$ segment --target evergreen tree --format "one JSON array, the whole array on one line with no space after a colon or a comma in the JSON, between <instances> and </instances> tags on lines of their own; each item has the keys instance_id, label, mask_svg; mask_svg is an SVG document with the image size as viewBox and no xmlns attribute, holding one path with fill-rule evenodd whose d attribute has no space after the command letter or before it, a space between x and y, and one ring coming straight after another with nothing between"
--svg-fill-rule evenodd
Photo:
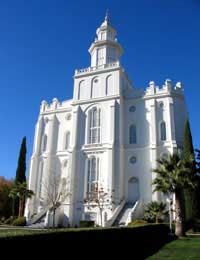
<instances>
[{"instance_id":1,"label":"evergreen tree","mask_svg":"<svg viewBox=\"0 0 200 260\"><path fill-rule=\"evenodd\" d=\"M26 146L26 137L23 137L23 139L21 145L18 161L18 165L17 167L15 181L15 185L26 182L26 151L27 153ZM15 207L14 205L15 211L15 215L18 215L19 203L19 198L16 198L15 201ZM24 209L24 206L23 207Z\"/></svg>"},{"instance_id":2,"label":"evergreen tree","mask_svg":"<svg viewBox=\"0 0 200 260\"><path fill-rule=\"evenodd\" d=\"M195 190L193 191L184 190L185 208L185 212L186 220L191 220L196 214L196 207L197 209L196 200L196 194ZM185 160L187 160L191 155L195 157L193 144L191 131L190 128L189 120L187 120L185 124L184 135L184 146L183 155ZM194 175L196 174L196 167L195 160L191 166L191 174Z\"/></svg>"},{"instance_id":3,"label":"evergreen tree","mask_svg":"<svg viewBox=\"0 0 200 260\"><path fill-rule=\"evenodd\" d=\"M15 184L20 183L26 182L26 174L25 176L26 170L26 151L27 153L26 148L26 137L24 137L22 141L22 142L19 155L18 162L18 166L16 171Z\"/></svg>"},{"instance_id":4,"label":"evergreen tree","mask_svg":"<svg viewBox=\"0 0 200 260\"><path fill-rule=\"evenodd\" d=\"M190 127L189 120L187 120L185 124L184 135L184 158L187 159L190 155L194 155L194 151L192 137ZM195 165L194 166L195 168Z\"/></svg>"}]
</instances>

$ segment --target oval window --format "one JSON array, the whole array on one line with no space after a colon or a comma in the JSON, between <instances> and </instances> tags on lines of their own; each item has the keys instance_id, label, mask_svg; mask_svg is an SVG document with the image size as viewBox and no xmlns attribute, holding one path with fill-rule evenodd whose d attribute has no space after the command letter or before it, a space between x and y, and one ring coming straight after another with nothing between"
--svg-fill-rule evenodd
<instances>
[{"instance_id":1,"label":"oval window","mask_svg":"<svg viewBox=\"0 0 200 260\"><path fill-rule=\"evenodd\" d=\"M134 156L132 156L129 160L131 164L135 164L136 162L136 157Z\"/></svg>"},{"instance_id":2,"label":"oval window","mask_svg":"<svg viewBox=\"0 0 200 260\"><path fill-rule=\"evenodd\" d=\"M163 108L164 107L164 103L162 102L160 102L159 105L160 108Z\"/></svg>"},{"instance_id":3,"label":"oval window","mask_svg":"<svg viewBox=\"0 0 200 260\"><path fill-rule=\"evenodd\" d=\"M135 106L131 106L129 109L130 112L135 112L136 111L136 107Z\"/></svg>"}]
</instances>

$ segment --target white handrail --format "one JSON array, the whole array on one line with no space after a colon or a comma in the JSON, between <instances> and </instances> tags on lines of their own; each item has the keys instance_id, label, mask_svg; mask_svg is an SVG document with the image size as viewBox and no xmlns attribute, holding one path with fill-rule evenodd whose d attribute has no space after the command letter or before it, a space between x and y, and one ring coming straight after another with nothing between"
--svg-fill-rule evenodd
<instances>
[{"instance_id":1,"label":"white handrail","mask_svg":"<svg viewBox=\"0 0 200 260\"><path fill-rule=\"evenodd\" d=\"M126 221L126 225L128 225L128 222L129 224L132 220L133 214L136 210L137 209L139 204L140 204L141 201L137 200L139 201L136 201L136 202L131 210L128 215L128 217Z\"/></svg>"},{"instance_id":2,"label":"white handrail","mask_svg":"<svg viewBox=\"0 0 200 260\"><path fill-rule=\"evenodd\" d=\"M121 211L125 204L125 200L123 200L115 209L113 213L111 218L105 223L105 226L112 226L112 225Z\"/></svg>"}]
</instances>

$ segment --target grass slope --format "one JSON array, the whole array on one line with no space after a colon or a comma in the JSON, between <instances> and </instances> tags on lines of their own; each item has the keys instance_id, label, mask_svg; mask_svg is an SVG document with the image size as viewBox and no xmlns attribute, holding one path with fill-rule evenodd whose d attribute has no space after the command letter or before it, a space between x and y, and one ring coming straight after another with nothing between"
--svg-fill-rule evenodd
<instances>
[{"instance_id":1,"label":"grass slope","mask_svg":"<svg viewBox=\"0 0 200 260\"><path fill-rule=\"evenodd\" d=\"M200 236L189 236L189 237L173 241L173 242L167 244L160 250L155 254L147 259L150 260L195 260L200 259Z\"/></svg>"}]
</instances>

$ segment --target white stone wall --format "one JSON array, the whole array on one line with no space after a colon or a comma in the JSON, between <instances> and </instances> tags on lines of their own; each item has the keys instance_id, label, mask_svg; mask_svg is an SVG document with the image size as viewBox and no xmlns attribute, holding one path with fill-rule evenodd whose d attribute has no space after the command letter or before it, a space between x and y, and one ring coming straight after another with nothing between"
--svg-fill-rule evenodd
<instances>
[{"instance_id":1,"label":"white stone wall","mask_svg":"<svg viewBox=\"0 0 200 260\"><path fill-rule=\"evenodd\" d=\"M88 158L92 156L98 157L100 162L99 175L99 181L104 188L114 191L115 209L124 201L131 203L139 199L144 205L152 200L158 200L162 198L159 193L153 193L152 182L156 175L151 170L157 167L157 159L165 154L174 152L183 146L184 123L187 117L187 112L182 87L180 81L174 87L168 79L160 89L152 80L146 89L137 89L133 87L119 61L122 51L121 47L114 38L116 33L112 26L112 35L107 35L112 42L108 42L101 39L101 35L104 31L108 34L109 23L106 19L97 32L98 37L90 48L92 67L74 71L74 90L73 99L61 103L55 98L50 105L43 101L40 108L40 114L36 125L33 152L30 162L29 173L29 188L35 192L35 196L26 203L26 217L30 216L34 213L38 213L43 209L39 198L44 195L43 181L48 181L51 175L55 174L68 180L67 188L70 192L70 197L62 202L62 206L57 212L57 223L66 225L70 223L72 225L79 224L80 219L84 218L84 214L89 211L84 205L83 201L86 195ZM101 110L101 120L100 143L94 145L88 144L88 112L95 106ZM100 45L105 47L104 62L100 67L97 63L96 54ZM130 145L129 130L131 125L136 126L136 143ZM162 142L160 127L162 121L166 123L166 140ZM104 213L104 219L110 219L114 213L108 204ZM70 135L68 146L66 147L66 133ZM97 214L97 224L100 220L98 210L93 209ZM112 44L113 56L109 53ZM114 62L108 62L109 58L114 58ZM45 146L45 135L48 140Z\"/></svg>"}]
</instances>

